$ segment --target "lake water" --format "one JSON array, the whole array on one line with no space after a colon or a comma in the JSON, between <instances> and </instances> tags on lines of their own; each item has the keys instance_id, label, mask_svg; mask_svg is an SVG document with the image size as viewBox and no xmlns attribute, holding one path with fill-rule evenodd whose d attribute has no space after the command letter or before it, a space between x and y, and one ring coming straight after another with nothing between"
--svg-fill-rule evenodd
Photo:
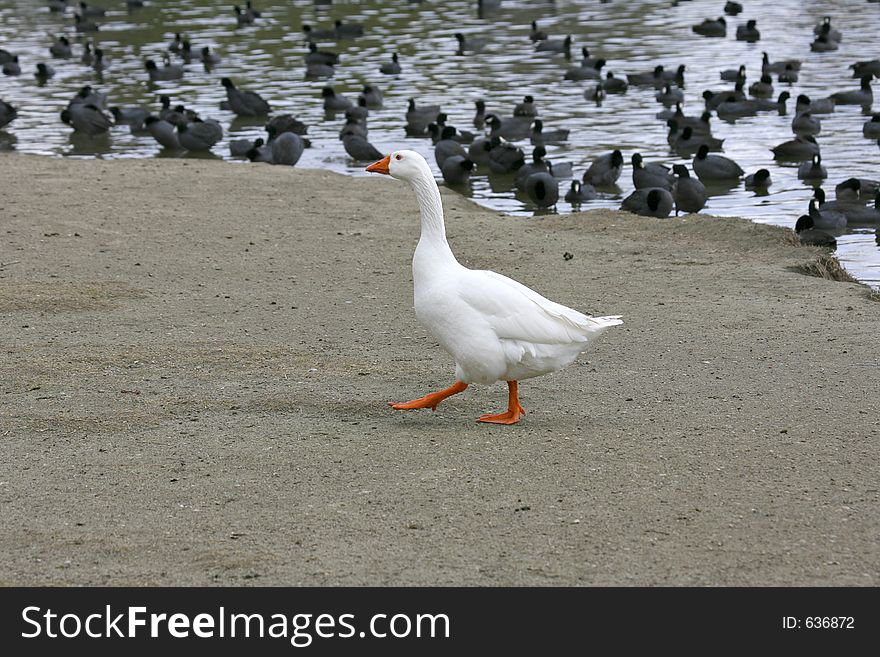
<instances>
[{"instance_id":1,"label":"lake water","mask_svg":"<svg viewBox=\"0 0 880 657\"><path fill-rule=\"evenodd\" d=\"M637 150L649 161L691 163L670 153L653 89L632 87L624 95L610 96L600 105L584 100L583 90L595 83L563 81L564 70L579 61L581 46L606 59L616 75L650 70L658 62L670 69L686 64L685 114L698 115L703 109L702 90L731 88L733 84L719 80L719 70L746 65L749 85L760 77L761 51L768 50L771 60L794 58L804 61L798 83L788 86L774 81L774 97L785 88L792 94L787 117L770 112L728 123L712 117L714 135L725 139L724 152L749 172L768 167L774 180L769 194L760 197L740 186L712 196L704 212L791 227L806 208L813 189L797 179L796 165L774 163L769 148L793 137L790 127L795 97L802 92L815 99L858 86L848 67L855 61L879 57L880 3L779 0L773 3L744 2L747 10L738 17L729 17L727 38L707 38L691 33L692 24L722 15L723 0L680 2L628 2L503 0L501 9L479 17L475 0L362 2L336 0L332 6L317 6L310 0L254 3L264 14L253 26L236 30L231 0L156 0L130 13L122 0L96 0L91 4L108 9L98 32L87 37L104 50L110 66L102 76L80 63L71 14L49 13L45 1L0 0L0 47L20 55L23 74L17 77L0 76L0 98L18 107L20 117L0 133L0 147L53 156L156 157L160 148L150 136L132 136L127 127L115 127L108 142L75 139L58 114L83 83L108 93L111 105L156 107L161 93L223 123L225 139L213 149L216 156L229 159L228 139L264 137L263 121L242 121L218 107L226 95L218 80L229 75L242 87L257 90L273 105L273 113L293 113L308 124L312 144L297 165L364 176L363 165L350 161L337 137L344 118L325 118L320 93L327 80L304 80L302 24L328 28L336 18L365 23L366 35L355 40L319 43L342 56L331 86L354 99L365 82L375 84L385 92L384 109L371 111L369 139L383 152L405 147L421 151L434 166L431 141L403 135L406 98L443 106L451 124L473 131L474 99L485 98L489 110L507 116L526 93L534 96L546 129L569 128L572 134L565 145L547 147L551 159L573 163L578 177L593 158L614 148L622 149L626 162L618 194L611 194L581 207L616 207L632 189L629 155ZM833 185L851 176L880 178L880 147L861 135L866 116L859 107L846 106L822 117L821 150L830 176L824 187L833 199ZM208 45L224 59L210 72L193 62L181 81L148 84L143 59L160 57L175 32L187 33L195 50ZM861 229L839 237L837 255L854 276L876 287L880 286L880 251L872 230ZM514 214L532 214L528 202L513 193L511 179L477 175L469 193L479 204ZM528 37L531 19L556 38L573 35L573 59L536 52ZM811 53L812 29L825 14L844 35L837 52ZM76 44L71 60L49 60L50 34L67 33ZM480 55L458 56L456 31L489 39ZM734 40L735 28L750 18L757 20L762 39L754 44ZM37 86L33 73L37 61L50 62L58 74L44 86ZM404 72L397 76L380 75L377 67L398 51ZM571 208L561 201L555 210L567 213Z\"/></svg>"}]
</instances>

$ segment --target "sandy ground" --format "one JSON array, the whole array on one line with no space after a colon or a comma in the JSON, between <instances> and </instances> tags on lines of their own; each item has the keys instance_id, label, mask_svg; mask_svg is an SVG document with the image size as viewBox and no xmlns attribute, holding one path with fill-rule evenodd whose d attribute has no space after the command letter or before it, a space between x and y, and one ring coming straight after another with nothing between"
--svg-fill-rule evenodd
<instances>
[{"instance_id":1,"label":"sandy ground","mask_svg":"<svg viewBox=\"0 0 880 657\"><path fill-rule=\"evenodd\" d=\"M816 258L817 250L794 246L784 230L701 216L656 221L608 211L535 219L503 218L444 191L451 246L467 266L496 269L585 312L624 315L626 325L611 330L570 369L521 385L528 416L515 428L475 424L479 413L504 410L505 386L473 387L431 412L395 413L385 406L451 383L452 362L417 323L412 310L410 260L419 230L414 197L402 183L382 178L352 179L325 172L200 161L73 161L2 154L0 161L0 336L0 435L2 439L0 584L708 585L879 585L880 421L877 299L862 286L805 276L793 269Z\"/></svg>"}]
</instances>

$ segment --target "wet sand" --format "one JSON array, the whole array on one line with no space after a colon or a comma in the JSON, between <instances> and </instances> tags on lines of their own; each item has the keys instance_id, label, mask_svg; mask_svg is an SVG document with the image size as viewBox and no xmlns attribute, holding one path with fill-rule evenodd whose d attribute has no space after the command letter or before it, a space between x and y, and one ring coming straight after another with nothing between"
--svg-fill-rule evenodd
<instances>
[{"instance_id":1,"label":"wet sand","mask_svg":"<svg viewBox=\"0 0 880 657\"><path fill-rule=\"evenodd\" d=\"M452 362L415 321L409 263L418 234L417 209L409 187L386 178L353 179L326 172L193 160L86 161L0 155L0 324L2 331L0 434L4 446L0 482L4 527L0 541L0 584L455 585L879 585L880 418L877 297L860 285L806 276L795 269L815 261L819 251L794 245L787 230L701 215L658 221L609 211L540 218L504 218L444 191L450 244L463 264L500 271L567 305L595 314L623 314L625 324L609 331L567 371L521 385L527 417L514 428L475 424L478 414L504 409L506 387L473 387L430 412L395 413L385 406L451 383Z\"/></svg>"}]
</instances>

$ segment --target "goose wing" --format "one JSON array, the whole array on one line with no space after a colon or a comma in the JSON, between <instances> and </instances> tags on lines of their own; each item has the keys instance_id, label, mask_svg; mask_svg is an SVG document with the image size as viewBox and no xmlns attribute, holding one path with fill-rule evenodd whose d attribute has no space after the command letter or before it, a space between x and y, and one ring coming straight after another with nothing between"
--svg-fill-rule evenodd
<instances>
[{"instance_id":1,"label":"goose wing","mask_svg":"<svg viewBox=\"0 0 880 657\"><path fill-rule=\"evenodd\" d=\"M618 316L602 317L592 317L547 299L533 290L507 277L492 271L474 271L460 291L462 300L486 319L500 339L517 340L540 344L567 344L586 341L592 333L598 332L607 327L623 323Z\"/></svg>"}]
</instances>

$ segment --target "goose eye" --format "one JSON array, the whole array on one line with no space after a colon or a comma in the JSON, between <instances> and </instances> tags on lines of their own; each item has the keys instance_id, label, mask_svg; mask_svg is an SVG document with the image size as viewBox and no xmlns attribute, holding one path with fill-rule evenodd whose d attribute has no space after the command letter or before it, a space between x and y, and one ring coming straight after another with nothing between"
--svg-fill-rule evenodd
<instances>
[{"instance_id":1,"label":"goose eye","mask_svg":"<svg viewBox=\"0 0 880 657\"><path fill-rule=\"evenodd\" d=\"M402 155L401 154L397 154L395 157L396 160L400 160L402 159Z\"/></svg>"}]
</instances>

